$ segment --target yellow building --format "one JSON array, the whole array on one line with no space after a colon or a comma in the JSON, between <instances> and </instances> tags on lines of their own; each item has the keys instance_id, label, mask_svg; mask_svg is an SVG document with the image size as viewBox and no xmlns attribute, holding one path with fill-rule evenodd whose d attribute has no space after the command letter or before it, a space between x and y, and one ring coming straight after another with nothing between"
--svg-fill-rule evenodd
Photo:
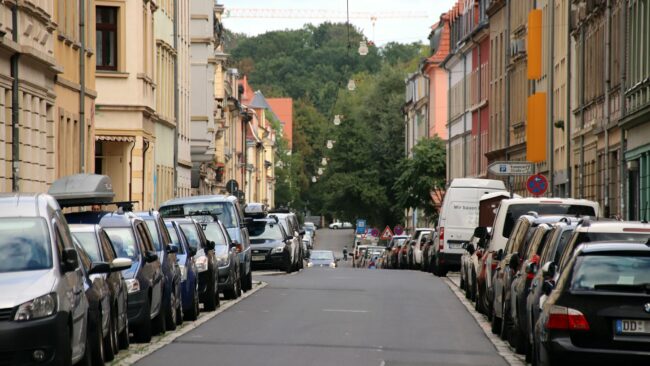
<instances>
[{"instance_id":1,"label":"yellow building","mask_svg":"<svg viewBox=\"0 0 650 366\"><path fill-rule=\"evenodd\" d=\"M0 191L42 192L47 190L55 175L56 146L55 119L57 115L55 105L55 77L61 70L54 56L55 31L54 0L25 0L18 6L16 1L0 0ZM19 20L16 25L14 19Z\"/></svg>"},{"instance_id":2,"label":"yellow building","mask_svg":"<svg viewBox=\"0 0 650 366\"><path fill-rule=\"evenodd\" d=\"M96 63L97 68L96 79L98 93L95 120L96 148L95 152L96 172L111 176L117 200L129 200L138 201L140 209L153 207L154 188L153 179L155 167L154 152L156 140L156 123L159 117L156 113L155 56L154 29L154 13L157 9L157 4L149 0L96 0L96 28L97 40Z\"/></svg>"},{"instance_id":3,"label":"yellow building","mask_svg":"<svg viewBox=\"0 0 650 366\"><path fill-rule=\"evenodd\" d=\"M95 48L95 0L88 0L80 2L55 1L54 20L57 26L54 32L54 55L61 71L57 77L54 89L56 96L54 112L54 146L56 153L53 160L54 168L54 179L73 174L94 172L95 139L94 134L94 113L97 94L95 87ZM85 20L81 27L79 18L83 16Z\"/></svg>"}]
</instances>

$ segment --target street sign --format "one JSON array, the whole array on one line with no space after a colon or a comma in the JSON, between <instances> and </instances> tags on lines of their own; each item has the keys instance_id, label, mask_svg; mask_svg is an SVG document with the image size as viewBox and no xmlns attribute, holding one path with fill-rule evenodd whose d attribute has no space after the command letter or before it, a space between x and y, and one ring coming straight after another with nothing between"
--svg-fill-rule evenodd
<instances>
[{"instance_id":1,"label":"street sign","mask_svg":"<svg viewBox=\"0 0 650 366\"><path fill-rule=\"evenodd\" d=\"M404 230L402 226L400 225L396 225L394 228L394 234L397 235L402 235L404 232Z\"/></svg>"},{"instance_id":2,"label":"street sign","mask_svg":"<svg viewBox=\"0 0 650 366\"><path fill-rule=\"evenodd\" d=\"M382 233L380 239L385 240L389 240L393 237L393 233L388 225L387 225L383 232Z\"/></svg>"},{"instance_id":3,"label":"street sign","mask_svg":"<svg viewBox=\"0 0 650 366\"><path fill-rule=\"evenodd\" d=\"M529 162L523 161L520 162L516 161L499 161L493 163L488 166L488 171L494 175L503 176L527 176L533 174L534 170L534 164Z\"/></svg>"},{"instance_id":4,"label":"street sign","mask_svg":"<svg viewBox=\"0 0 650 366\"><path fill-rule=\"evenodd\" d=\"M544 194L548 188L548 180L544 175L540 174L536 174L530 176L527 181L526 186L527 190L534 196L540 196Z\"/></svg>"},{"instance_id":5,"label":"street sign","mask_svg":"<svg viewBox=\"0 0 650 366\"><path fill-rule=\"evenodd\" d=\"M356 233L359 234L364 234L366 231L366 220L362 219L358 219L356 223Z\"/></svg>"},{"instance_id":6,"label":"street sign","mask_svg":"<svg viewBox=\"0 0 650 366\"><path fill-rule=\"evenodd\" d=\"M370 235L374 236L372 237L377 237L379 236L379 232L376 228L372 228L371 230L370 228Z\"/></svg>"}]
</instances>

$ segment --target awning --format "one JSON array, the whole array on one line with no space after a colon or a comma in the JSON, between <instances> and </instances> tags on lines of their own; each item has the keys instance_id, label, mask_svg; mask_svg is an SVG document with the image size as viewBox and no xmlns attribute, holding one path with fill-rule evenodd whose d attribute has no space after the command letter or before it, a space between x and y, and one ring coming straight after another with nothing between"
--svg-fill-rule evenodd
<instances>
[{"instance_id":1,"label":"awning","mask_svg":"<svg viewBox=\"0 0 650 366\"><path fill-rule=\"evenodd\" d=\"M96 141L100 141L121 142L133 142L135 141L135 137L131 136L122 136L102 135L96 135L95 138Z\"/></svg>"}]
</instances>

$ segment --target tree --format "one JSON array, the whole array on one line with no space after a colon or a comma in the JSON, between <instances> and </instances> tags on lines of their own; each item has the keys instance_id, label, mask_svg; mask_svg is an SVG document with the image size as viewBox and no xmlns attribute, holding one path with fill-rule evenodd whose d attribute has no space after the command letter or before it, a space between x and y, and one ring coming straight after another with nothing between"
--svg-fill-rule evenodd
<instances>
[{"instance_id":1,"label":"tree","mask_svg":"<svg viewBox=\"0 0 650 366\"><path fill-rule=\"evenodd\" d=\"M437 136L432 139L425 139L418 142L413 148L413 157L403 159L401 165L402 172L394 185L394 189L397 193L398 203L401 207L406 207L423 209L426 215L431 218L437 215L436 208L432 198L432 192L434 192L439 188L445 186L446 164L446 151L444 142Z\"/></svg>"}]
</instances>

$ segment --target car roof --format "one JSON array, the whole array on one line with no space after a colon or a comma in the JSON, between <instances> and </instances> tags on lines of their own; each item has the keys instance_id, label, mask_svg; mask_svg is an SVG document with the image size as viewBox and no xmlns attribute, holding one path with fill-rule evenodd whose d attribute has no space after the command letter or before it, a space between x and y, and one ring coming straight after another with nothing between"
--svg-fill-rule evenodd
<instances>
[{"instance_id":1,"label":"car roof","mask_svg":"<svg viewBox=\"0 0 650 366\"><path fill-rule=\"evenodd\" d=\"M405 238L403 239L408 239L411 237L408 235L396 235L392 237L394 238L392 239L400 239Z\"/></svg>"},{"instance_id":2,"label":"car roof","mask_svg":"<svg viewBox=\"0 0 650 366\"><path fill-rule=\"evenodd\" d=\"M500 189L505 190L505 185L503 181L499 180L488 179L470 178L455 178L450 182L449 188L485 188Z\"/></svg>"},{"instance_id":3,"label":"car roof","mask_svg":"<svg viewBox=\"0 0 650 366\"><path fill-rule=\"evenodd\" d=\"M650 237L650 224L636 221L591 221L588 223L579 224L575 230L579 232L599 232L606 233L610 232L615 233L621 232L640 233L647 233Z\"/></svg>"},{"instance_id":4,"label":"car roof","mask_svg":"<svg viewBox=\"0 0 650 366\"><path fill-rule=\"evenodd\" d=\"M71 232L84 233L89 232L93 233L97 231L100 227L99 225L93 224L70 224L69 227Z\"/></svg>"},{"instance_id":5,"label":"car roof","mask_svg":"<svg viewBox=\"0 0 650 366\"><path fill-rule=\"evenodd\" d=\"M642 252L646 252L650 253L650 244L646 243L622 242L611 241L607 242L595 242L579 245L575 252L577 254L575 255L596 253L611 252L622 252L627 251Z\"/></svg>"},{"instance_id":6,"label":"car roof","mask_svg":"<svg viewBox=\"0 0 650 366\"><path fill-rule=\"evenodd\" d=\"M48 194L40 193L2 193L0 196L0 217L42 217L47 216L47 212L43 212L43 210L47 210L48 206L52 211L61 210L56 200Z\"/></svg>"},{"instance_id":7,"label":"car roof","mask_svg":"<svg viewBox=\"0 0 650 366\"><path fill-rule=\"evenodd\" d=\"M124 212L102 211L85 211L83 212L76 212L65 214L66 219L68 223L89 224L98 224L103 227L130 227L133 221L142 221L142 219L137 216L132 212L128 211Z\"/></svg>"},{"instance_id":8,"label":"car roof","mask_svg":"<svg viewBox=\"0 0 650 366\"><path fill-rule=\"evenodd\" d=\"M229 202L233 203L237 202L237 198L233 196L221 195L199 195L201 196L196 196L177 198L172 199L165 202L160 207L174 205L194 203L211 202Z\"/></svg>"},{"instance_id":9,"label":"car roof","mask_svg":"<svg viewBox=\"0 0 650 366\"><path fill-rule=\"evenodd\" d=\"M167 222L175 222L179 224L195 223L195 220L185 217L180 217L178 218L165 218L164 221Z\"/></svg>"}]
</instances>

